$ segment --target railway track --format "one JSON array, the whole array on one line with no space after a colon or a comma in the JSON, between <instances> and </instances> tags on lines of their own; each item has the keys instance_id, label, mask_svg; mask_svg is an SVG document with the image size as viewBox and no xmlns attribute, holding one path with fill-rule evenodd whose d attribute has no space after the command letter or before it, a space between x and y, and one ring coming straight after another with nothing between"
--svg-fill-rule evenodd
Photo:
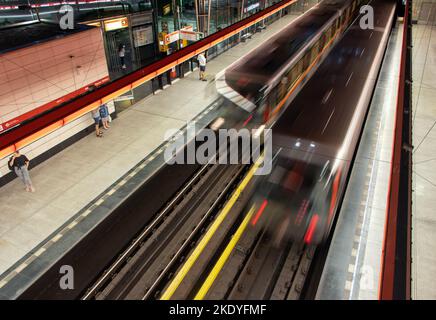
<instances>
[{"instance_id":1,"label":"railway track","mask_svg":"<svg viewBox=\"0 0 436 320\"><path fill-rule=\"evenodd\" d=\"M246 173L251 165L224 165L215 163L222 152L228 152L222 145L218 153L210 158L209 163L201 167L192 178L156 216L154 220L139 233L131 243L91 286L82 297L82 299L156 299L174 273L216 217L220 210ZM240 213L235 211L226 221L226 228L231 228ZM213 240L219 244L220 236ZM240 156L245 151L241 150Z\"/></svg>"},{"instance_id":2,"label":"railway track","mask_svg":"<svg viewBox=\"0 0 436 320\"><path fill-rule=\"evenodd\" d=\"M253 211L246 206L256 185L256 178L248 184L242 193L238 188L256 165L226 165L214 164L214 161L225 148L221 146L220 151L210 159L209 163L196 172L193 177L137 236L133 239L131 243L88 289L82 299L182 299L198 299L198 294L221 259L241 225L247 217L247 211ZM309 270L315 248L285 241L290 230L284 230L284 238L278 239L274 230L280 227L280 221L266 217L254 228L248 228L242 233L233 253L203 299L299 299ZM193 264L188 265L193 253L199 251L199 246L230 200L237 192L238 198L209 241L201 250ZM178 284L174 285L182 269L186 269L186 265L190 266Z\"/></svg>"},{"instance_id":3,"label":"railway track","mask_svg":"<svg viewBox=\"0 0 436 320\"><path fill-rule=\"evenodd\" d=\"M310 269L316 248L315 246L308 246L302 243L288 241L288 233L280 239L270 231L279 228L281 223L267 217L266 224L256 228L249 229L239 241L223 269L219 270L219 275L215 280L210 289L202 298L206 299L221 300L225 299L232 300L296 300L301 298L301 294L306 283L306 278L310 273Z\"/></svg>"}]
</instances>

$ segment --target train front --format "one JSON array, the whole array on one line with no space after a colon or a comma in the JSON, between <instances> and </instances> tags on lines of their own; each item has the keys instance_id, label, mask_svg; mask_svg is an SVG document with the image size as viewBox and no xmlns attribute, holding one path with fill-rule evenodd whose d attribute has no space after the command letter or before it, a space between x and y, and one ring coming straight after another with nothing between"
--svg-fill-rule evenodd
<instances>
[{"instance_id":1,"label":"train front","mask_svg":"<svg viewBox=\"0 0 436 320\"><path fill-rule=\"evenodd\" d=\"M328 146L318 145L314 142L286 137L278 137L273 135L273 153L274 157L272 170L270 174L262 177L257 186L249 206L254 206L256 212L254 225L261 225L273 238L277 246L285 242L303 242L307 244L319 244L326 240L329 234L339 202L339 196L343 191L345 178L344 174L347 163L328 156ZM276 141L282 138L287 142L286 146Z\"/></svg>"}]
</instances>

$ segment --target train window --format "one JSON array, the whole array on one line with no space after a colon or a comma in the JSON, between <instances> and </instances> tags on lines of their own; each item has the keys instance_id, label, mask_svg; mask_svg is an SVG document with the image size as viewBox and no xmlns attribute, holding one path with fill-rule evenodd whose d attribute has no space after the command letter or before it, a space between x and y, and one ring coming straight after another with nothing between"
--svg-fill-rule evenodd
<instances>
[{"instance_id":1,"label":"train window","mask_svg":"<svg viewBox=\"0 0 436 320\"><path fill-rule=\"evenodd\" d=\"M311 52L311 63L316 59L319 53L319 41L312 47Z\"/></svg>"},{"instance_id":2,"label":"train window","mask_svg":"<svg viewBox=\"0 0 436 320\"><path fill-rule=\"evenodd\" d=\"M319 46L320 44L321 51L325 46L327 41L327 37L326 33L323 33L323 34L320 39Z\"/></svg>"},{"instance_id":3,"label":"train window","mask_svg":"<svg viewBox=\"0 0 436 320\"><path fill-rule=\"evenodd\" d=\"M288 90L291 89L291 88L295 82L303 72L302 68L303 66L303 60L301 60L291 69L290 74L290 76L288 84L289 86Z\"/></svg>"},{"instance_id":4,"label":"train window","mask_svg":"<svg viewBox=\"0 0 436 320\"><path fill-rule=\"evenodd\" d=\"M264 105L264 108L262 112L265 112L265 108L270 107L275 108L275 107L279 102L281 99L282 98L278 96L279 86L276 86L276 87L272 89L270 93L268 95L268 99Z\"/></svg>"},{"instance_id":5,"label":"train window","mask_svg":"<svg viewBox=\"0 0 436 320\"><path fill-rule=\"evenodd\" d=\"M306 71L308 68L311 62L311 53L309 50L305 55L303 59L303 71Z\"/></svg>"},{"instance_id":6,"label":"train window","mask_svg":"<svg viewBox=\"0 0 436 320\"><path fill-rule=\"evenodd\" d=\"M278 96L278 101L281 101L286 95L288 91L288 84L290 80L291 82L290 76L291 78L291 71L290 71L285 75L283 76L278 86L278 92L279 98Z\"/></svg>"},{"instance_id":7,"label":"train window","mask_svg":"<svg viewBox=\"0 0 436 320\"><path fill-rule=\"evenodd\" d=\"M340 25L340 16L337 20L336 18L336 29L339 29Z\"/></svg>"},{"instance_id":8,"label":"train window","mask_svg":"<svg viewBox=\"0 0 436 320\"><path fill-rule=\"evenodd\" d=\"M334 36L334 30L333 25L332 28L331 26L327 32L328 32L329 39L332 39Z\"/></svg>"},{"instance_id":9,"label":"train window","mask_svg":"<svg viewBox=\"0 0 436 320\"><path fill-rule=\"evenodd\" d=\"M334 24L332 24L331 28L331 32L332 38L334 36L336 29L336 25Z\"/></svg>"},{"instance_id":10,"label":"train window","mask_svg":"<svg viewBox=\"0 0 436 320\"><path fill-rule=\"evenodd\" d=\"M293 75L292 75L294 67L290 69L287 74L287 81L288 79L287 84L288 85L287 89L289 89L289 88L292 83L292 81Z\"/></svg>"}]
</instances>

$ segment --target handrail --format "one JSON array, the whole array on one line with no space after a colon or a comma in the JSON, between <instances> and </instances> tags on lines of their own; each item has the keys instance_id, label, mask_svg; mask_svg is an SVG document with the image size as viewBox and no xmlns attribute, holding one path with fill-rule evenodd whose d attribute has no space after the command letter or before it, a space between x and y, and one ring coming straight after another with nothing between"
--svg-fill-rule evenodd
<instances>
[{"instance_id":1,"label":"handrail","mask_svg":"<svg viewBox=\"0 0 436 320\"><path fill-rule=\"evenodd\" d=\"M4 132L0 136L0 159L5 157L12 153L14 150L19 149L35 141L96 108L98 106L111 100L115 97L131 90L178 65L188 60L202 52L231 37L237 34L241 31L259 22L283 9L298 0L283 0L257 13L219 31L151 64L109 83L104 84L93 91L76 97L25 122L16 127Z\"/></svg>"},{"instance_id":2,"label":"handrail","mask_svg":"<svg viewBox=\"0 0 436 320\"><path fill-rule=\"evenodd\" d=\"M412 148L411 123L412 125L411 109L412 105L411 98L412 81L411 62L412 38L411 0L406 0L403 27L403 37L396 114L393 149L387 207L383 250L379 291L379 299L383 300L404 299L409 300L411 296L411 210Z\"/></svg>"}]
</instances>

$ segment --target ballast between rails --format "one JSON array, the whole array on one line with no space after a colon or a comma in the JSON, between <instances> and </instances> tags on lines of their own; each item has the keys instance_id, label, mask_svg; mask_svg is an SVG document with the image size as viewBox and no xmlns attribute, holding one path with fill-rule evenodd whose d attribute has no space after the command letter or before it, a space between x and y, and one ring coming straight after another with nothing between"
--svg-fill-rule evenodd
<instances>
[{"instance_id":1,"label":"ballast between rails","mask_svg":"<svg viewBox=\"0 0 436 320\"><path fill-rule=\"evenodd\" d=\"M5 132L0 135L0 159L5 158L16 150L24 147L84 115L102 104L112 100L116 97L129 91L162 74L208 49L237 34L247 28L269 17L297 1L298 0L284 0L219 31L184 48L162 59L110 83L105 84L93 91L77 97L72 100L36 116Z\"/></svg>"}]
</instances>

